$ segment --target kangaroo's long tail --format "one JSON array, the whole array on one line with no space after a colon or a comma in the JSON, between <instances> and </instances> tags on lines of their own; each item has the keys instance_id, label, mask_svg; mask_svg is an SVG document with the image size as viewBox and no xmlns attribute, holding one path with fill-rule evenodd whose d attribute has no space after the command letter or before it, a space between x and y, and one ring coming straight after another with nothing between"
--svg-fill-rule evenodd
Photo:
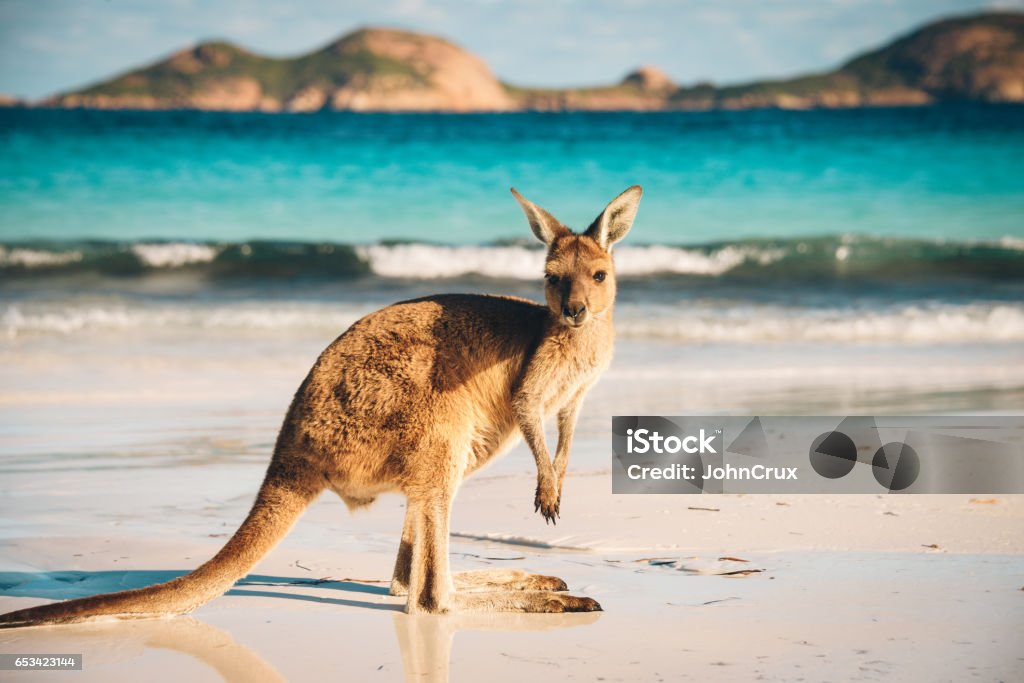
<instances>
[{"instance_id":1,"label":"kangaroo's long tail","mask_svg":"<svg viewBox=\"0 0 1024 683\"><path fill-rule=\"evenodd\" d=\"M192 572L167 582L142 588L43 605L0 615L0 628L65 624L101 618L144 618L188 613L227 591L237 580L241 578L286 535L294 523L324 487L305 472L285 471L272 465L261 487L250 513L234 535L213 558Z\"/></svg>"}]
</instances>

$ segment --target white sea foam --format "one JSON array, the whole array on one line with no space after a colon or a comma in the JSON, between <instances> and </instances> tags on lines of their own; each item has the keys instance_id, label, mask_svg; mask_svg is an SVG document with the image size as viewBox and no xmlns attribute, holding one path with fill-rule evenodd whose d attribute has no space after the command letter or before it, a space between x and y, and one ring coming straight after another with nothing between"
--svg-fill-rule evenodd
<instances>
[{"instance_id":1,"label":"white sea foam","mask_svg":"<svg viewBox=\"0 0 1024 683\"><path fill-rule=\"evenodd\" d=\"M17 247L11 248L0 246L0 266L21 266L29 268L45 266L54 266L81 261L82 253L76 250L56 252Z\"/></svg>"},{"instance_id":2,"label":"white sea foam","mask_svg":"<svg viewBox=\"0 0 1024 683\"><path fill-rule=\"evenodd\" d=\"M683 343L729 343L736 344L825 342L837 344L871 343L901 345L1024 342L1024 304L985 304L895 307L878 310L809 309L774 306L719 308L708 305L679 307L622 304L617 314L616 325L619 335L636 338L668 340ZM199 307L180 305L131 305L86 303L48 304L20 303L0 308L0 334L10 340L37 335L168 330L192 331L196 333L224 331L287 334L310 332L320 335L340 332L374 308L371 304L360 306L326 303L284 303L218 304Z\"/></svg>"},{"instance_id":3,"label":"white sea foam","mask_svg":"<svg viewBox=\"0 0 1024 683\"><path fill-rule=\"evenodd\" d=\"M445 246L422 244L402 244L398 245L372 245L356 247L358 255L368 262L372 271L381 277L427 279L450 278L473 274L491 277L530 280L537 279L543 271L544 253L543 249L517 246L498 247L464 246ZM615 249L616 271L619 276L634 277L658 274L720 275L748 261L766 265L783 257L783 250L730 245L706 253L700 250L655 245L651 246L623 246Z\"/></svg>"},{"instance_id":4,"label":"white sea foam","mask_svg":"<svg viewBox=\"0 0 1024 683\"><path fill-rule=\"evenodd\" d=\"M65 335L83 332L124 332L165 330L198 331L268 331L284 333L299 331L342 331L371 309L367 308L333 306L327 304L293 303L286 305L267 305L255 304L236 306L223 305L195 308L180 306L129 306L113 304L8 305L0 315L0 332L9 339L35 335Z\"/></svg>"},{"instance_id":5,"label":"white sea foam","mask_svg":"<svg viewBox=\"0 0 1024 683\"><path fill-rule=\"evenodd\" d=\"M658 338L682 342L753 343L815 342L844 343L871 343L905 345L971 343L996 343L1024 341L1024 306L1005 304L973 304L929 307L909 306L879 310L801 309L773 307L678 312L671 309L625 309L617 318L617 330L620 335L642 338Z\"/></svg>"},{"instance_id":6,"label":"white sea foam","mask_svg":"<svg viewBox=\"0 0 1024 683\"><path fill-rule=\"evenodd\" d=\"M445 246L422 244L401 244L397 245L369 245L356 247L357 254L368 263L374 273L383 277L427 279L446 278L475 274L498 278L525 279L538 279L543 272L544 254L543 250L520 247Z\"/></svg>"},{"instance_id":7,"label":"white sea foam","mask_svg":"<svg viewBox=\"0 0 1024 683\"><path fill-rule=\"evenodd\" d=\"M212 246L192 243L138 243L131 246L131 250L141 262L148 266L156 268L171 268L198 263L206 263L212 261L217 255L218 249Z\"/></svg>"},{"instance_id":8,"label":"white sea foam","mask_svg":"<svg viewBox=\"0 0 1024 683\"><path fill-rule=\"evenodd\" d=\"M766 265L783 258L783 251L776 249L759 249L748 247L729 245L707 253L696 250L664 246L625 246L615 249L616 273L621 276L642 276L660 273L699 275L720 275L748 261Z\"/></svg>"}]
</instances>

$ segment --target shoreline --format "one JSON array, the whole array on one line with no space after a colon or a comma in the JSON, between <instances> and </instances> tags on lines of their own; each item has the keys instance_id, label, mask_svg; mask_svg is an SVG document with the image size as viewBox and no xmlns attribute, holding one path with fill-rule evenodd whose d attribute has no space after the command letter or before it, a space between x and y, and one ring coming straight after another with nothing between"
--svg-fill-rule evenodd
<instances>
[{"instance_id":1,"label":"shoreline","mask_svg":"<svg viewBox=\"0 0 1024 683\"><path fill-rule=\"evenodd\" d=\"M512 116L609 115L638 115L764 112L834 112L924 109L950 107L971 108L1008 108L1024 106L1024 101L954 100L935 99L931 100L909 99L905 101L865 102L854 104L834 103L803 106L786 106L782 104L767 104L743 106L685 106L654 108L533 108L481 110L433 109L416 110L398 109L320 109L316 110L212 109L184 106L151 107L60 105L30 102L0 103L0 110L39 111L73 111L103 113L108 112L136 114L157 113L180 113L299 117L334 115L427 117L432 116L475 117Z\"/></svg>"}]
</instances>

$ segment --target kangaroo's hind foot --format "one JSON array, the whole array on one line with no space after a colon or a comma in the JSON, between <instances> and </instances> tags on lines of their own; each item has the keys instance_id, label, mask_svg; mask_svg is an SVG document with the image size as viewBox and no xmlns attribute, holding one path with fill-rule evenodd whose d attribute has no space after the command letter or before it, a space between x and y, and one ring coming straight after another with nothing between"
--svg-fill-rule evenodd
<instances>
[{"instance_id":1,"label":"kangaroo's hind foot","mask_svg":"<svg viewBox=\"0 0 1024 683\"><path fill-rule=\"evenodd\" d=\"M456 591L461 592L530 591L552 591L559 592L568 590L566 582L558 577L529 573L521 570L513 569L495 569L491 570L477 570L454 573L454 580Z\"/></svg>"},{"instance_id":2,"label":"kangaroo's hind foot","mask_svg":"<svg viewBox=\"0 0 1024 683\"><path fill-rule=\"evenodd\" d=\"M589 612L603 611L600 604L591 598L574 596L559 592L519 590L521 591L502 591L483 593L456 593L453 597L456 607L461 612L518 612L541 613Z\"/></svg>"},{"instance_id":3,"label":"kangaroo's hind foot","mask_svg":"<svg viewBox=\"0 0 1024 683\"><path fill-rule=\"evenodd\" d=\"M454 573L453 580L456 591L464 593L507 591L552 591L559 592L568 590L566 582L558 577L530 573L515 569L495 569L491 570L473 570ZM408 584L393 579L390 590L391 595L403 596L408 594Z\"/></svg>"}]
</instances>

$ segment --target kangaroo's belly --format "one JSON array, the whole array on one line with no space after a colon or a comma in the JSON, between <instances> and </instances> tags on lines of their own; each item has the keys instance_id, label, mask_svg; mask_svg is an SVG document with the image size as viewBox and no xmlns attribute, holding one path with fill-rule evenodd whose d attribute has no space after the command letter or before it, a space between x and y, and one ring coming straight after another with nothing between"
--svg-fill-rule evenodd
<instances>
[{"instance_id":1,"label":"kangaroo's belly","mask_svg":"<svg viewBox=\"0 0 1024 683\"><path fill-rule=\"evenodd\" d=\"M506 416L500 416L495 420L473 426L464 474L469 475L480 469L493 460L507 452L521 440L521 434L509 409Z\"/></svg>"}]
</instances>

